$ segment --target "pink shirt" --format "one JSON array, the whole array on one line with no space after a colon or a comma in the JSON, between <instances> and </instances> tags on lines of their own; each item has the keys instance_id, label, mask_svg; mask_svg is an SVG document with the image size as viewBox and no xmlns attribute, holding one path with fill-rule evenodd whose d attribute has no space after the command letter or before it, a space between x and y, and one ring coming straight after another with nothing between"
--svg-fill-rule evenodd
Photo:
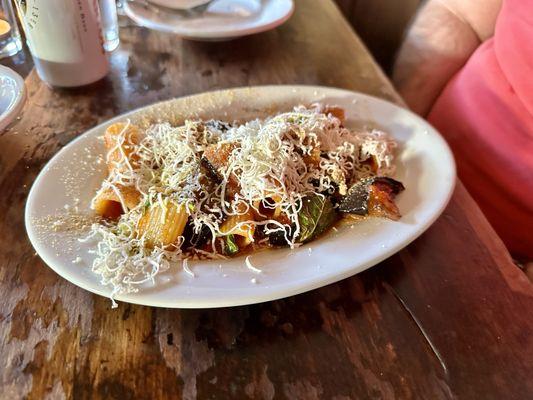
<instances>
[{"instance_id":1,"label":"pink shirt","mask_svg":"<svg viewBox=\"0 0 533 400\"><path fill-rule=\"evenodd\" d=\"M484 43L476 50L467 63L447 85L430 112L428 119L447 139L455 155L460 178L514 256L533 260L533 0L505 0L497 21L494 37Z\"/></svg>"}]
</instances>

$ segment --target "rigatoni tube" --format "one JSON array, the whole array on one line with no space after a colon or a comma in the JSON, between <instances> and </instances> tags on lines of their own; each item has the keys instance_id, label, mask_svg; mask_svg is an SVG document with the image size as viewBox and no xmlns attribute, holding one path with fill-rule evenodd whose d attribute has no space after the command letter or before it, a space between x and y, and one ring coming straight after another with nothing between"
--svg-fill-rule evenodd
<instances>
[{"instance_id":1,"label":"rigatoni tube","mask_svg":"<svg viewBox=\"0 0 533 400\"><path fill-rule=\"evenodd\" d=\"M162 204L156 203L149 207L145 213L140 219L137 228L137 233L139 237L145 236L147 245L151 247L156 245L161 246L167 246L176 243L179 236L183 234L188 219L188 215L184 205L177 205L171 201L166 201Z\"/></svg>"}]
</instances>

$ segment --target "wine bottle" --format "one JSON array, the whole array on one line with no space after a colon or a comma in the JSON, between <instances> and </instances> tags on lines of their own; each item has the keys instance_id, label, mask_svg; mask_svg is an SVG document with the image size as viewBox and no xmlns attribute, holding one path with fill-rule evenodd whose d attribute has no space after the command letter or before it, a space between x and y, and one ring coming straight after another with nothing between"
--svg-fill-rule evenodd
<instances>
[{"instance_id":1,"label":"wine bottle","mask_svg":"<svg viewBox=\"0 0 533 400\"><path fill-rule=\"evenodd\" d=\"M38 75L44 82L53 87L74 87L89 84L102 78L109 72L109 66L103 46L98 0L15 0L17 10Z\"/></svg>"}]
</instances>

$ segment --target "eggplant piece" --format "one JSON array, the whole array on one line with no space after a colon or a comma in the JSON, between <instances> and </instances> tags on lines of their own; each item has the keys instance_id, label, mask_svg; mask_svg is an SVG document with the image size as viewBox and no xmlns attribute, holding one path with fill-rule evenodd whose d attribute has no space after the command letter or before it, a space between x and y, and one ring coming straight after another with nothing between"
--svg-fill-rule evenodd
<instances>
[{"instance_id":1,"label":"eggplant piece","mask_svg":"<svg viewBox=\"0 0 533 400\"><path fill-rule=\"evenodd\" d=\"M217 183L221 183L223 181L223 177L220 171L225 169L228 164L231 154L237 146L233 143L223 143L211 145L205 149L201 162L207 175ZM229 198L233 198L235 194L239 192L240 188L237 177L232 173L228 178L226 186L226 196Z\"/></svg>"},{"instance_id":2,"label":"eggplant piece","mask_svg":"<svg viewBox=\"0 0 533 400\"><path fill-rule=\"evenodd\" d=\"M366 216L366 215L389 218L393 220L397 220L401 217L398 208L394 202L395 196L405 189L402 183L391 178L385 177L373 177L362 180L351 187L339 206L340 212Z\"/></svg>"},{"instance_id":3,"label":"eggplant piece","mask_svg":"<svg viewBox=\"0 0 533 400\"><path fill-rule=\"evenodd\" d=\"M202 156L200 163L202 168L207 176L217 183L222 183L223 177L219 171L227 165L231 153L234 147L232 144L225 143L221 145L214 144L207 147Z\"/></svg>"},{"instance_id":4,"label":"eggplant piece","mask_svg":"<svg viewBox=\"0 0 533 400\"><path fill-rule=\"evenodd\" d=\"M340 212L361 215L367 215L368 213L369 190L370 180L364 179L355 184L349 189L347 194L344 198L340 203L338 209Z\"/></svg>"},{"instance_id":5,"label":"eggplant piece","mask_svg":"<svg viewBox=\"0 0 533 400\"><path fill-rule=\"evenodd\" d=\"M296 227L292 224L289 233L289 229L287 227L285 230L281 230L273 232L269 234L268 233L269 244L273 246L277 246L284 247L289 245L289 244L286 239L286 235L291 239L292 239L291 235L294 231Z\"/></svg>"},{"instance_id":6,"label":"eggplant piece","mask_svg":"<svg viewBox=\"0 0 533 400\"><path fill-rule=\"evenodd\" d=\"M203 157L214 167L216 171L227 166L230 157L232 152L237 146L233 143L219 143L208 146L203 153Z\"/></svg>"},{"instance_id":7,"label":"eggplant piece","mask_svg":"<svg viewBox=\"0 0 533 400\"><path fill-rule=\"evenodd\" d=\"M380 190L385 191L389 193L393 196L397 195L405 189L404 185L400 182L394 179L387 177L375 177L372 182L374 186L380 187Z\"/></svg>"},{"instance_id":8,"label":"eggplant piece","mask_svg":"<svg viewBox=\"0 0 533 400\"><path fill-rule=\"evenodd\" d=\"M202 225L200 232L197 233L194 231L193 224L189 223L188 222L183 233L184 241L182 248L186 249L189 248L199 248L206 244L212 237L212 233L207 225Z\"/></svg>"},{"instance_id":9,"label":"eggplant piece","mask_svg":"<svg viewBox=\"0 0 533 400\"><path fill-rule=\"evenodd\" d=\"M221 183L223 179L216 169L209 161L205 156L202 156L200 161L200 165L205 175L216 183L219 184Z\"/></svg>"},{"instance_id":10,"label":"eggplant piece","mask_svg":"<svg viewBox=\"0 0 533 400\"><path fill-rule=\"evenodd\" d=\"M344 124L346 119L345 113L344 109L338 106L327 106L323 109L323 113L327 115L330 114L340 120L342 124Z\"/></svg>"}]
</instances>

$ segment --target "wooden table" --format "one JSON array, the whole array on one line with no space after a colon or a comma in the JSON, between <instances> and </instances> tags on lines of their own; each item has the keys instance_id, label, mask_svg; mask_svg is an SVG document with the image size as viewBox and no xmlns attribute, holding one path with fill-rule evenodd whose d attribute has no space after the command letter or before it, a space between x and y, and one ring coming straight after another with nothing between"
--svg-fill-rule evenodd
<instances>
[{"instance_id":1,"label":"wooden table","mask_svg":"<svg viewBox=\"0 0 533 400\"><path fill-rule=\"evenodd\" d=\"M426 233L403 251L362 274L302 295L263 304L215 310L173 310L122 304L112 311L109 300L91 294L58 277L36 255L27 238L23 221L24 204L30 186L43 165L64 145L89 128L117 114L162 99L226 87L283 83L319 84L351 89L402 102L335 6L326 0L299 0L293 18L280 29L227 43L195 43L132 26L121 29L121 47L111 55L112 71L106 80L90 87L69 91L51 91L31 71L26 80L29 98L19 121L9 130L0 134L0 361L0 399L162 399L166 398L237 399L451 399L533 399L533 290L462 185L458 185L447 211ZM17 66L23 73L28 63Z\"/></svg>"}]
</instances>

